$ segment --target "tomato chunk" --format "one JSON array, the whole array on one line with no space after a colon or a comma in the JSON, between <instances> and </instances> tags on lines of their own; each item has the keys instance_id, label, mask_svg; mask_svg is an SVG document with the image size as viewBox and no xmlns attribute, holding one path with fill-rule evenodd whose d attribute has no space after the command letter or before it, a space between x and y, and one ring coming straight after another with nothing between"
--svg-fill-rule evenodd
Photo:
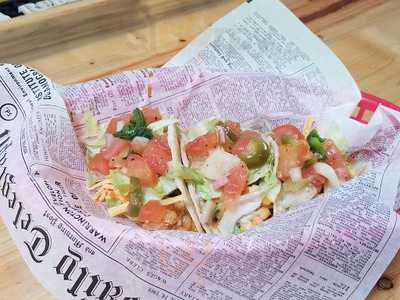
<instances>
[{"instance_id":1,"label":"tomato chunk","mask_svg":"<svg viewBox=\"0 0 400 300\"><path fill-rule=\"evenodd\" d=\"M348 169L347 170L346 162L342 154L335 144L332 140L328 139L323 144L323 146L326 152L327 158L325 162L331 166L335 171L340 180L342 180L346 181L350 179L351 175Z\"/></svg>"},{"instance_id":2,"label":"tomato chunk","mask_svg":"<svg viewBox=\"0 0 400 300\"><path fill-rule=\"evenodd\" d=\"M124 162L122 171L128 176L133 176L139 179L140 183L144 186L151 186L156 184L158 180L157 176L152 170L149 166L147 162L140 156L135 154L130 154Z\"/></svg>"},{"instance_id":3,"label":"tomato chunk","mask_svg":"<svg viewBox=\"0 0 400 300\"><path fill-rule=\"evenodd\" d=\"M142 208L140 210L138 218L139 221L147 223L159 224L163 223L167 208L161 204L158 200L151 200L147 202L146 202Z\"/></svg>"},{"instance_id":4,"label":"tomato chunk","mask_svg":"<svg viewBox=\"0 0 400 300\"><path fill-rule=\"evenodd\" d=\"M312 158L312 154L309 147L308 143L303 140L299 140L294 144L284 144L279 146L279 152L278 173L278 177L283 181L289 178L289 173L290 169L297 167L302 167L305 161Z\"/></svg>"},{"instance_id":5,"label":"tomato chunk","mask_svg":"<svg viewBox=\"0 0 400 300\"><path fill-rule=\"evenodd\" d=\"M309 178L314 186L319 189L320 188L326 183L327 179L323 176L317 173L313 167L314 166L309 166L309 167L302 169L302 176L305 178Z\"/></svg>"},{"instance_id":6,"label":"tomato chunk","mask_svg":"<svg viewBox=\"0 0 400 300\"><path fill-rule=\"evenodd\" d=\"M103 175L108 175L109 173L109 160L106 159L102 154L103 153L97 153L89 162L89 169L92 171L98 172Z\"/></svg>"},{"instance_id":7,"label":"tomato chunk","mask_svg":"<svg viewBox=\"0 0 400 300\"><path fill-rule=\"evenodd\" d=\"M172 157L170 147L169 147L166 135L162 136L156 137L149 141L149 142L144 149L143 153L143 157L153 172L160 176L165 175L168 169L168 162L172 160Z\"/></svg>"},{"instance_id":8,"label":"tomato chunk","mask_svg":"<svg viewBox=\"0 0 400 300\"><path fill-rule=\"evenodd\" d=\"M117 138L114 138L110 146L102 150L101 152L105 159L109 160L114 157L121 153L121 152L129 150L130 145L129 141Z\"/></svg>"},{"instance_id":9,"label":"tomato chunk","mask_svg":"<svg viewBox=\"0 0 400 300\"><path fill-rule=\"evenodd\" d=\"M161 116L160 112L158 108L157 108L146 107L142 108L142 111L146 124L149 124L156 121L161 120Z\"/></svg>"},{"instance_id":10,"label":"tomato chunk","mask_svg":"<svg viewBox=\"0 0 400 300\"><path fill-rule=\"evenodd\" d=\"M240 155L241 154L245 151L247 146L252 138L255 137L260 138L260 134L258 132L250 130L246 130L240 134L238 141L236 142L232 148L232 154L236 155Z\"/></svg>"},{"instance_id":11,"label":"tomato chunk","mask_svg":"<svg viewBox=\"0 0 400 300\"><path fill-rule=\"evenodd\" d=\"M288 124L274 128L272 131L274 135L275 139L275 140L278 144L282 144L282 140L289 139L300 140L304 140L304 136L298 128L292 125Z\"/></svg>"},{"instance_id":12,"label":"tomato chunk","mask_svg":"<svg viewBox=\"0 0 400 300\"><path fill-rule=\"evenodd\" d=\"M161 146L166 149L170 150L170 147L168 142L168 138L167 134L165 134L163 135L154 137L152 140L155 143Z\"/></svg>"},{"instance_id":13,"label":"tomato chunk","mask_svg":"<svg viewBox=\"0 0 400 300\"><path fill-rule=\"evenodd\" d=\"M133 114L129 113L118 117L112 118L109 123L106 132L109 133L114 134L117 130L119 121L120 122L122 122L124 124L126 124L130 122L131 116Z\"/></svg>"},{"instance_id":14,"label":"tomato chunk","mask_svg":"<svg viewBox=\"0 0 400 300\"><path fill-rule=\"evenodd\" d=\"M230 203L236 201L240 196L247 188L247 184L248 168L242 161L240 165L231 169L227 177L227 183L223 186L221 199L225 202L223 203Z\"/></svg>"},{"instance_id":15,"label":"tomato chunk","mask_svg":"<svg viewBox=\"0 0 400 300\"><path fill-rule=\"evenodd\" d=\"M218 143L218 140L217 133L214 131L208 133L197 138L191 142L186 145L185 149L187 154L193 157L203 157L208 155L209 151L217 147Z\"/></svg>"}]
</instances>

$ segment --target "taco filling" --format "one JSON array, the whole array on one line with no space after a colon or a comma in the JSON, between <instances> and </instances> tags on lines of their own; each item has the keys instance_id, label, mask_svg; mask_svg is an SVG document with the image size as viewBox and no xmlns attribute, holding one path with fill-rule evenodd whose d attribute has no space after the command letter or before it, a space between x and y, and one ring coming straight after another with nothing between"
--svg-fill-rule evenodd
<instances>
[{"instance_id":1,"label":"taco filling","mask_svg":"<svg viewBox=\"0 0 400 300\"><path fill-rule=\"evenodd\" d=\"M89 173L89 188L94 194L95 201L105 203L110 216L126 216L147 228L156 229L172 229L194 231L202 231L201 227L194 212L193 204L190 200L182 179L174 177L169 171L169 165L176 161L180 161L180 156L176 124L176 120L160 114L158 109L146 107L142 109L137 108L132 113L113 118L107 125L100 126L95 118L89 113L85 114L85 133L84 144L86 149Z\"/></svg>"},{"instance_id":2,"label":"taco filling","mask_svg":"<svg viewBox=\"0 0 400 300\"><path fill-rule=\"evenodd\" d=\"M262 133L252 130L245 130L236 122L211 118L195 125L183 133L181 149L184 166L176 165L172 173L179 176L187 182L192 199L200 220L206 232L227 234L244 232L268 219L274 214L279 214L310 200L320 193L336 186L352 177L344 154L338 148L333 140L321 138L315 128L305 135L295 126L288 124L274 128L272 132Z\"/></svg>"}]
</instances>

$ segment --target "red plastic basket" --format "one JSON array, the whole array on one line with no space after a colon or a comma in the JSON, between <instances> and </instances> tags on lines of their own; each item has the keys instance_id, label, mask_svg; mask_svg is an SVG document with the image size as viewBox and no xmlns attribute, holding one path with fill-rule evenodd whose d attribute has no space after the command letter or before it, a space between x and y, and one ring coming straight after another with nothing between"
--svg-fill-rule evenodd
<instances>
[{"instance_id":1,"label":"red plastic basket","mask_svg":"<svg viewBox=\"0 0 400 300\"><path fill-rule=\"evenodd\" d=\"M400 112L400 107L388 101L373 95L363 92L362 93L362 98L359 103L356 110L355 111L352 116L352 119L356 120L362 123L367 124L379 105L381 105L385 106L389 108Z\"/></svg>"}]
</instances>

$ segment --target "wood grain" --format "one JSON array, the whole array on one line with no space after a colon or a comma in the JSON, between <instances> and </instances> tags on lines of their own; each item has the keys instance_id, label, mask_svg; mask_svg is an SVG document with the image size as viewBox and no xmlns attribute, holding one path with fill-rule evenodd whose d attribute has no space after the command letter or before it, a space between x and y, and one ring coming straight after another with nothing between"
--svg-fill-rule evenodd
<instances>
[{"instance_id":1,"label":"wood grain","mask_svg":"<svg viewBox=\"0 0 400 300\"><path fill-rule=\"evenodd\" d=\"M222 1L197 0L193 1L177 0L87 0L28 16L18 18L4 25L0 23L0 61L5 62L25 63L39 69L53 79L61 83L69 83L87 80L127 69L162 65L197 35L218 19L242 2L241 0ZM400 70L400 0L286 0L282 1L317 34L323 39L348 68L362 89L392 101L400 105ZM36 281L27 269L3 225L0 222L0 299L53 299ZM384 274L393 280L394 288L385 291L374 288L367 300L400 299L400 257L399 253Z\"/></svg>"},{"instance_id":2,"label":"wood grain","mask_svg":"<svg viewBox=\"0 0 400 300\"><path fill-rule=\"evenodd\" d=\"M87 36L91 36L100 33L118 31L140 27L149 26L150 23L163 18L171 14L182 14L191 9L195 9L208 3L221 2L212 0L182 0L178 1L162 0L86 0L32 14L14 19L13 22L9 22L0 27L0 58L6 58L10 55L16 55L62 43Z\"/></svg>"}]
</instances>

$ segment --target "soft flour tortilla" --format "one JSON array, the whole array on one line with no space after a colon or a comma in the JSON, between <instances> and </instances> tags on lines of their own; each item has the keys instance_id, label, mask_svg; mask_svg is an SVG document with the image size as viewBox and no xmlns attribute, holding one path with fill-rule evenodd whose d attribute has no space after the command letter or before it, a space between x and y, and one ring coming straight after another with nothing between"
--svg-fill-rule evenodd
<instances>
[{"instance_id":1,"label":"soft flour tortilla","mask_svg":"<svg viewBox=\"0 0 400 300\"><path fill-rule=\"evenodd\" d=\"M187 189L190 201L191 201L195 213L197 218L206 232L207 233L218 233L218 229L214 228L207 224L203 222L201 222L199 217L201 214L199 203L201 199L198 194L197 194L195 189L195 185L189 182L188 184L187 182ZM188 141L185 135L181 133L180 138L181 136L180 143L180 153L184 167L190 167L190 163L187 155L185 149L185 147L188 142Z\"/></svg>"},{"instance_id":2,"label":"soft flour tortilla","mask_svg":"<svg viewBox=\"0 0 400 300\"><path fill-rule=\"evenodd\" d=\"M186 185L183 180L179 178L175 178L175 182L182 195L184 196L184 204L190 215L198 232L204 232L198 217L197 209L195 206L191 196ZM172 156L172 162L181 164L181 150L177 125L173 124L168 126L168 143L170 147Z\"/></svg>"}]
</instances>

